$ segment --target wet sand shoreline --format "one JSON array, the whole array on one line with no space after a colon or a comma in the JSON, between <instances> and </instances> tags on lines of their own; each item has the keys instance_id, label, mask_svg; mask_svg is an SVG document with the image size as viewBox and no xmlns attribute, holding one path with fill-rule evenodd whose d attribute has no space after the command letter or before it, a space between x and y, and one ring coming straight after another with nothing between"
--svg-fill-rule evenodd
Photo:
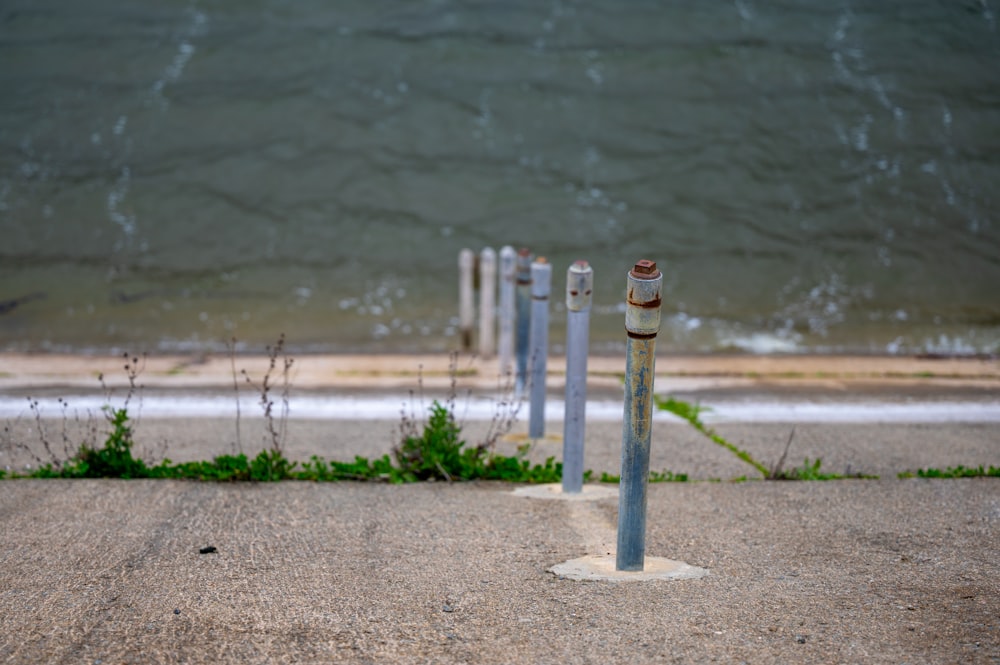
<instances>
[{"instance_id":1,"label":"wet sand shoreline","mask_svg":"<svg viewBox=\"0 0 1000 665\"><path fill-rule=\"evenodd\" d=\"M872 387L916 387L1000 389L1000 358L780 355L760 356L736 355L677 356L660 353L656 361L657 382L682 381L703 388L751 388L757 386L835 389L847 383ZM426 388L447 388L453 376L464 387L492 390L504 383L497 360L468 355L428 354L332 355L288 354L293 361L288 378L297 389L383 390L416 388L419 382ZM111 388L128 385L122 356L0 353L0 391L17 391L25 388L57 387L100 388L99 375ZM150 355L139 358L141 384L149 388L230 389L243 370L254 377L262 377L270 364L267 355ZM588 359L588 384L596 389L619 387L625 364L623 356L594 356ZM551 390L564 384L565 358L551 357L548 363L548 385ZM282 375L282 361L279 357L273 377Z\"/></svg>"}]
</instances>

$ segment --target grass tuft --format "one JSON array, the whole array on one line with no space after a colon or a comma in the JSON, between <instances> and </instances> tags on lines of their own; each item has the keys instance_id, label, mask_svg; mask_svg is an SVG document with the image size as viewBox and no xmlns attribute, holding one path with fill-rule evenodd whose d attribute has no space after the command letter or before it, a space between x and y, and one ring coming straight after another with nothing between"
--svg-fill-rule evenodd
<instances>
[{"instance_id":1,"label":"grass tuft","mask_svg":"<svg viewBox=\"0 0 1000 665\"><path fill-rule=\"evenodd\" d=\"M919 469L915 474L912 472L902 472L898 474L898 478L947 478L945 479L980 477L1000 477L1000 467L991 466L985 467L981 465L977 467L967 467L960 465L952 467L949 467L943 470L935 468Z\"/></svg>"},{"instance_id":2,"label":"grass tuft","mask_svg":"<svg viewBox=\"0 0 1000 665\"><path fill-rule=\"evenodd\" d=\"M713 430L707 427L700 419L700 414L710 409L676 399L670 396L664 398L653 396L658 409L667 411L684 419L696 429L715 443L727 449L740 459L752 466L766 478L770 475L770 470L764 465L755 459L747 452L734 445Z\"/></svg>"},{"instance_id":3,"label":"grass tuft","mask_svg":"<svg viewBox=\"0 0 1000 665\"><path fill-rule=\"evenodd\" d=\"M770 469L754 458L746 451L733 444L706 426L700 418L701 414L711 409L696 405L669 396L666 398L654 397L657 407L661 410L667 411L685 420L713 442L725 448L761 473L764 480L833 480L851 478L878 479L878 476L855 473L840 474L823 472L820 470L822 462L818 457L813 463L807 457L801 467L784 470L783 466L795 434L794 427L791 431L783 453L774 466ZM746 481L746 477L734 478L734 482Z\"/></svg>"}]
</instances>

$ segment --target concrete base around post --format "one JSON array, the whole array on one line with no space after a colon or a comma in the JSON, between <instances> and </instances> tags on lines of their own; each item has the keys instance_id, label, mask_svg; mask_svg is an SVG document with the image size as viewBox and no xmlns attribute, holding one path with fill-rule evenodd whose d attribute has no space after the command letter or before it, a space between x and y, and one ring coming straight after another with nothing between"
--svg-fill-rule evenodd
<instances>
[{"instance_id":1,"label":"concrete base around post","mask_svg":"<svg viewBox=\"0 0 1000 665\"><path fill-rule=\"evenodd\" d=\"M609 487L594 485L584 485L581 492L576 494L564 493L561 484L546 484L522 487L513 491L513 495L527 498L572 501L591 501L617 498L618 494L617 486Z\"/></svg>"},{"instance_id":2,"label":"concrete base around post","mask_svg":"<svg viewBox=\"0 0 1000 665\"><path fill-rule=\"evenodd\" d=\"M591 555L568 561L553 567L548 571L561 578L579 581L644 582L660 580L677 580L702 578L709 574L708 570L682 562L658 557L645 557L643 571L616 571L616 556L612 555Z\"/></svg>"}]
</instances>

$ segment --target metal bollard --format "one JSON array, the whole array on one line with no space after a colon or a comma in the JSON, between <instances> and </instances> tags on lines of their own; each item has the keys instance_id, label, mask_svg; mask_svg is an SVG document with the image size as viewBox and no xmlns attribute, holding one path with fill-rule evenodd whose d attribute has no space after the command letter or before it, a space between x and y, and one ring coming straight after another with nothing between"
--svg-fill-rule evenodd
<instances>
[{"instance_id":1,"label":"metal bollard","mask_svg":"<svg viewBox=\"0 0 1000 665\"><path fill-rule=\"evenodd\" d=\"M566 348L566 378L563 453L563 469L562 488L564 493L575 494L582 492L584 465L584 454L587 366L589 339L589 323L593 284L593 270L586 261L578 260L568 269L566 293L567 317Z\"/></svg>"},{"instance_id":2,"label":"metal bollard","mask_svg":"<svg viewBox=\"0 0 1000 665\"><path fill-rule=\"evenodd\" d=\"M500 251L499 337L498 341L499 375L506 377L511 373L513 368L514 346L515 290L516 260L516 251L510 246L505 246Z\"/></svg>"},{"instance_id":3,"label":"metal bollard","mask_svg":"<svg viewBox=\"0 0 1000 665\"><path fill-rule=\"evenodd\" d=\"M475 259L471 249L462 249L459 254L459 328L461 337L462 351L469 351L472 346L472 336L474 316L474 294L473 275Z\"/></svg>"},{"instance_id":4,"label":"metal bollard","mask_svg":"<svg viewBox=\"0 0 1000 665\"><path fill-rule=\"evenodd\" d=\"M627 349L625 382L624 415L616 562L616 569L620 571L642 571L644 566L647 493L651 434L655 341L660 325L662 275L653 261L639 260L628 274L626 319Z\"/></svg>"},{"instance_id":5,"label":"metal bollard","mask_svg":"<svg viewBox=\"0 0 1000 665\"><path fill-rule=\"evenodd\" d=\"M479 264L480 274L480 300L479 354L481 358L487 359L492 358L495 350L495 322L496 300L496 265L497 261L496 252L491 248L487 247L481 251Z\"/></svg>"},{"instance_id":6,"label":"metal bollard","mask_svg":"<svg viewBox=\"0 0 1000 665\"><path fill-rule=\"evenodd\" d=\"M531 293L530 360L530 381L529 438L537 439L544 437L548 336L548 311L551 280L551 266L544 257L539 257L531 264Z\"/></svg>"},{"instance_id":7,"label":"metal bollard","mask_svg":"<svg viewBox=\"0 0 1000 665\"><path fill-rule=\"evenodd\" d=\"M517 315L516 330L516 361L517 365L516 386L516 392L518 396L523 395L527 382L528 360L530 336L531 300L531 288L532 280L531 273L532 255L528 249L523 248L518 251L516 265L517 269L516 294Z\"/></svg>"}]
</instances>

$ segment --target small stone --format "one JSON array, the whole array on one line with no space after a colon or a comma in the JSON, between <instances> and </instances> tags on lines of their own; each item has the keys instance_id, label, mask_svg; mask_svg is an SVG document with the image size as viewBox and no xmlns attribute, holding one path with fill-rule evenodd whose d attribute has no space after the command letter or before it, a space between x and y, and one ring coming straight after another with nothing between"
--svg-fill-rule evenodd
<instances>
[{"instance_id":1,"label":"small stone","mask_svg":"<svg viewBox=\"0 0 1000 665\"><path fill-rule=\"evenodd\" d=\"M445 604L442 609L444 612L449 613L454 612L454 608L450 605L449 604Z\"/></svg>"},{"instance_id":2,"label":"small stone","mask_svg":"<svg viewBox=\"0 0 1000 665\"><path fill-rule=\"evenodd\" d=\"M806 636L804 635L797 635L796 638L796 642L800 644L805 644L807 640Z\"/></svg>"},{"instance_id":3,"label":"small stone","mask_svg":"<svg viewBox=\"0 0 1000 665\"><path fill-rule=\"evenodd\" d=\"M181 610L179 609L174 609L173 612L175 615L179 615L181 612Z\"/></svg>"}]
</instances>

